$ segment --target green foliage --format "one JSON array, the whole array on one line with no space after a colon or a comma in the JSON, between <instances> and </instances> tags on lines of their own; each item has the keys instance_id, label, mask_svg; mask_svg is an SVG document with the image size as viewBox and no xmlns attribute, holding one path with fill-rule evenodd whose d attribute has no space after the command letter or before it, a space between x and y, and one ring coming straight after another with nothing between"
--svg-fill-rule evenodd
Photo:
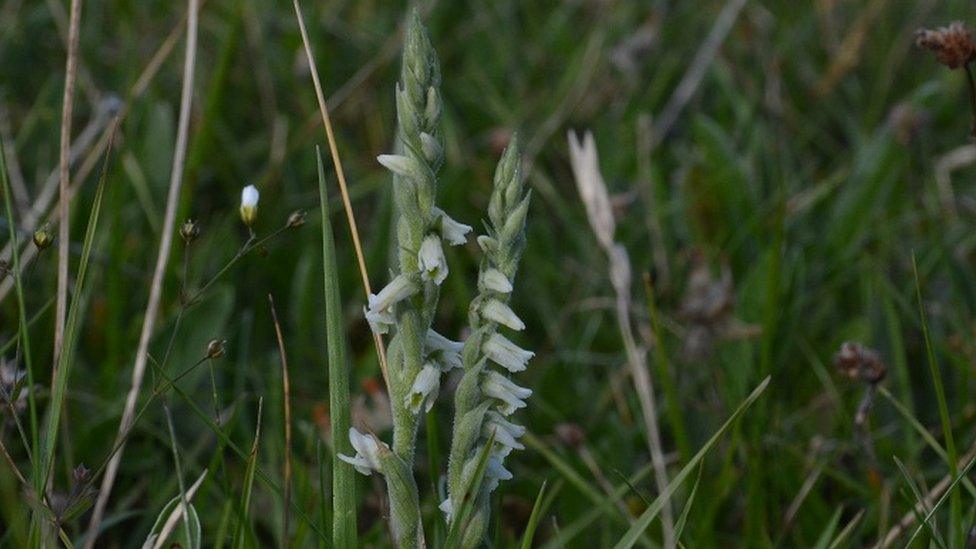
<instances>
[{"instance_id":1,"label":"green foliage","mask_svg":"<svg viewBox=\"0 0 976 549\"><path fill-rule=\"evenodd\" d=\"M513 376L535 393L516 418L530 430L505 464L515 476L490 497L487 536L497 548L517 546L534 523L533 544L549 547L613 546L658 497L614 315L607 306L613 290L578 197L562 137L568 129L593 130L617 220L616 238L630 254L635 282L648 272L652 290L633 285L632 319L659 391L663 444L672 480L767 374L770 388L712 447L672 497L674 510L685 509L681 545L861 546L875 543L906 515L913 521L892 543L961 545L975 512L970 455L976 298L973 164L959 163L943 177L948 154L969 145L970 116L964 72L950 71L910 44L913 30L960 20L976 25L976 8L966 3L748 1L671 132L657 137L653 128L725 2L500 1L418 3L430 36L410 42L412 52L436 45L440 62L398 63L408 25L401 2L303 2L374 284L389 282L411 254L394 243L401 229L417 247L424 233L400 227L403 194L376 163L378 153L425 154L419 133L407 131L405 147L393 121L434 129L441 161L416 168L423 178L436 173L434 193L422 196L481 234L492 220L492 185L498 159L516 127L522 139L524 187L533 194L511 307L527 325L515 341L537 353L530 368ZM345 302L326 308L318 272L323 242L317 215L230 263L249 236L236 215L241 186L254 183L262 192L255 233L269 236L296 208L316 209L316 167L308 159L322 133L290 5L251 1L204 2L186 182L177 221L195 218L203 230L184 261L177 243L166 278L151 358L162 363L172 333L177 335L164 368L155 365L136 409L148 404L129 440L98 545L139 545L179 489L161 400L150 392L188 370L167 393L184 472L211 471L193 500L205 546L234 542L249 464L254 463L247 538L263 547L289 536L296 546L331 546L337 531L330 510L345 466L330 456L351 452L330 394L337 377L324 369L337 323L346 341L351 426L392 442L387 397L363 308L361 282L338 200L321 203L335 226L334 286ZM78 300L74 352L52 380L53 301L57 258L50 248L35 256L29 236L53 209L34 222L20 206L17 188L23 181L29 204L38 199L56 162L65 58L58 2L0 2L0 133L5 143L0 247L17 238L24 245L1 256L21 277L0 276L0 354L5 364L28 373L20 388L29 399L13 424L5 411L1 439L17 469L0 464L0 546L31 546L31 507L17 471L32 485L48 480L51 495L71 494L73 468L86 463L96 477L111 452L149 289L175 136L184 2L89 0L84 3L73 162L72 273L77 276L93 206L101 201ZM408 430L419 517L431 547L444 541L449 527L437 505L449 495L447 452L454 442L453 415L459 371L442 377L441 394L425 419ZM439 288L437 312L419 322L457 340L479 336L466 331L483 255L474 240L444 252L452 273ZM271 290L279 300L292 373L294 424L291 532L283 532L281 389L276 344L265 300ZM866 387L835 372L831 358L847 339L876 349L888 369L862 427L854 424ZM354 475L357 545L391 545L382 504L388 489L380 479ZM732 294L720 322L698 323L685 314L692 273L701 265L717 279L728 268ZM401 116L393 82L407 82L400 105L426 98L414 92L441 72L438 121ZM105 105L121 97L125 113L98 202ZM227 357L213 363L222 421L214 423L210 377L194 365L210 339L227 339ZM69 541L82 542L88 520L71 512L62 526ZM941 482L953 487L916 514L912 483L923 497ZM142 91L132 88L172 32L172 41ZM250 460L258 400L263 396L262 441ZM637 542L661 543L661 528L653 518ZM213 282L175 325L184 301L220 273ZM531 513L544 481L548 487L539 516Z\"/></svg>"}]
</instances>

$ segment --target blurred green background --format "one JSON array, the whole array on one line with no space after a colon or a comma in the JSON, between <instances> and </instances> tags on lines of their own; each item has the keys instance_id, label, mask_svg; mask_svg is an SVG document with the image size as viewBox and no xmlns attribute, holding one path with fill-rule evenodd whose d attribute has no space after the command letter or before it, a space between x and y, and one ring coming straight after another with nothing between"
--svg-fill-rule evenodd
<instances>
[{"instance_id":1,"label":"blurred green background","mask_svg":"<svg viewBox=\"0 0 976 549\"><path fill-rule=\"evenodd\" d=\"M976 19L976 8L964 1L846 0L722 2L497 0L420 3L442 66L446 152L439 200L453 217L481 229L495 162L513 130L521 133L532 200L527 248L512 304L529 326L518 341L538 354L519 382L536 392L517 418L533 435L530 446L507 461L515 476L496 495L492 540L501 547L516 543L544 479L550 496L537 542L573 546L611 545L656 494L637 402L626 368L605 259L588 225L567 158L566 130L593 130L617 218L617 239L629 252L634 269L633 314L658 393L664 445L673 475L767 374L771 388L704 460L694 498L690 479L673 499L677 515L691 502L682 538L685 546L811 546L853 524L846 546L872 545L948 472L937 404L925 349L911 257L916 256L923 304L960 456L973 442L976 382L973 163L966 78L913 46L914 29ZM262 191L257 234L271 233L295 209L309 209L310 222L241 260L186 314L167 367L179 372L202 356L209 339L227 339L229 352L214 367L231 439L246 449L253 436L259 397L265 400L258 464L279 482L283 457L282 377L266 295L275 295L289 357L294 411L295 500L320 527L320 457L329 453L321 255L314 149L325 138L290 2L209 0L203 4L188 161L178 221L195 218L203 230L188 257L188 288L197 288L231 258L247 237L236 214L241 186L254 183ZM112 157L59 452L53 488L66 492L71 467L101 465L114 438L130 376L160 234L178 113L185 7L181 2L88 0L83 8L74 142L92 134L72 172L82 187L72 209L72 247L78 252L98 174L107 108L126 110ZM375 287L386 283L391 239L391 179L374 158L391 150L395 127L394 94L405 1L303 1ZM0 5L0 129L11 150L7 160L33 204L57 162L68 4L60 0L1 0ZM107 547L139 547L162 506L178 492L163 412L157 404L142 418L125 454L100 543ZM246 463L232 452L215 453L215 436L175 393L164 399L173 409L188 482L208 466L214 474L196 498L206 540L216 544L228 501L239 497ZM383 393L345 218L336 194L332 195L355 396L381 434ZM32 333L37 381L48 386L53 318L43 307L55 293L56 251L51 247L24 274L30 315L44 310ZM835 372L831 357L849 339L878 350L889 371L861 434L853 422L866 387ZM436 327L460 337L476 281L478 250L472 243L448 250L450 270ZM449 446L451 399L442 394L423 434L418 481L428 523L438 523L436 458ZM19 547L29 524L22 491L6 462L0 469L0 541ZM175 243L151 354L162 355L180 305L184 245ZM276 544L283 524L281 498L258 485L249 524L255 545ZM363 544L387 545L380 481L361 478ZM951 545L976 519L976 490L961 485L962 521L950 520L944 504L931 523ZM714 56L693 62L723 9L736 19ZM180 383L204 410L212 410L209 374L200 366ZM17 301L7 294L0 304L0 345L16 334ZM174 47L138 95L132 89L170 35ZM671 98L691 66L704 70L682 109ZM2 433L16 463L27 463L21 441L9 419ZM318 544L316 534L293 516L291 534L298 546ZM688 313L694 298L718 300L719 312L705 316ZM643 273L650 276L661 325L653 324ZM64 528L80 539L87 516ZM607 485L621 488L621 505L606 493ZM2 359L22 368L12 348ZM35 227L13 219L26 237ZM657 132L672 114L670 132ZM661 539L656 523L647 539ZM696 271L708 292L693 284Z\"/></svg>"}]
</instances>

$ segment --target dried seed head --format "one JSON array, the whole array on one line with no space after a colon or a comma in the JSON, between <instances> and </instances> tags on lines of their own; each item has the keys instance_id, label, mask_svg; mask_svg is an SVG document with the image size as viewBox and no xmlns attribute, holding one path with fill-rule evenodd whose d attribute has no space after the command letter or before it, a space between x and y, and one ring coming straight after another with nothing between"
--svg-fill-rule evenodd
<instances>
[{"instance_id":1,"label":"dried seed head","mask_svg":"<svg viewBox=\"0 0 976 549\"><path fill-rule=\"evenodd\" d=\"M225 353L225 349L226 341L214 339L210 341L207 347L207 351L206 358L211 359L216 359L222 357Z\"/></svg>"},{"instance_id":2,"label":"dried seed head","mask_svg":"<svg viewBox=\"0 0 976 549\"><path fill-rule=\"evenodd\" d=\"M851 379L871 384L875 384L879 382L885 377L887 369L885 365L881 360L877 352L854 342L844 342L834 358L834 364L840 373Z\"/></svg>"},{"instance_id":3,"label":"dried seed head","mask_svg":"<svg viewBox=\"0 0 976 549\"><path fill-rule=\"evenodd\" d=\"M585 440L585 433L580 425L573 423L560 423L555 426L554 431L555 435L562 443L571 448L575 449L580 447Z\"/></svg>"},{"instance_id":4,"label":"dried seed head","mask_svg":"<svg viewBox=\"0 0 976 549\"><path fill-rule=\"evenodd\" d=\"M77 466L72 472L73 479L76 484L80 484L86 481L90 474L90 470L82 463Z\"/></svg>"},{"instance_id":5,"label":"dried seed head","mask_svg":"<svg viewBox=\"0 0 976 549\"><path fill-rule=\"evenodd\" d=\"M971 31L962 23L957 21L952 23L947 27L941 27L935 30L923 29L916 31L915 37L916 45L934 52L939 62L952 69L957 69L963 67L976 58L976 44L973 40Z\"/></svg>"},{"instance_id":6,"label":"dried seed head","mask_svg":"<svg viewBox=\"0 0 976 549\"><path fill-rule=\"evenodd\" d=\"M296 228L300 227L306 223L306 212L302 210L296 210L290 214L285 225L290 228Z\"/></svg>"},{"instance_id":7,"label":"dried seed head","mask_svg":"<svg viewBox=\"0 0 976 549\"><path fill-rule=\"evenodd\" d=\"M180 229L180 236L182 237L186 244L188 244L195 240L200 235L200 228L196 221L188 218L182 225Z\"/></svg>"},{"instance_id":8,"label":"dried seed head","mask_svg":"<svg viewBox=\"0 0 976 549\"><path fill-rule=\"evenodd\" d=\"M49 224L45 224L41 227L36 229L33 234L32 239L36 247L40 250L42 250L50 246L53 241L53 236L50 230Z\"/></svg>"}]
</instances>

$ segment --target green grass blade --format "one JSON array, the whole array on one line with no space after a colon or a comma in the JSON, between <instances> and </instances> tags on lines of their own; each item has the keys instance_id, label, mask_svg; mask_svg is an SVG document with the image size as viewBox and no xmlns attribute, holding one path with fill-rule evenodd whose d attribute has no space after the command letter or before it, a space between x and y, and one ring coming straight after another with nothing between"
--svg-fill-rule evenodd
<instances>
[{"instance_id":1,"label":"green grass blade","mask_svg":"<svg viewBox=\"0 0 976 549\"><path fill-rule=\"evenodd\" d=\"M904 547L910 547L915 539L924 527L925 528L931 519L943 503L954 493L957 486L966 475L976 462L976 458L974 458L956 475L951 483L947 488L946 491L925 516L922 522L917 526L909 540Z\"/></svg>"},{"instance_id":2,"label":"green grass blade","mask_svg":"<svg viewBox=\"0 0 976 549\"><path fill-rule=\"evenodd\" d=\"M544 480L536 499L522 538L521 549L531 549L535 533L542 516L542 504L548 481Z\"/></svg>"},{"instance_id":3,"label":"green grass blade","mask_svg":"<svg viewBox=\"0 0 976 549\"><path fill-rule=\"evenodd\" d=\"M468 518L472 511L480 493L483 479L494 440L494 432L492 432L481 451L476 466L475 471L470 481L459 496L461 504L455 511L450 526L445 546L450 548L459 547L461 542Z\"/></svg>"},{"instance_id":4,"label":"green grass blade","mask_svg":"<svg viewBox=\"0 0 976 549\"><path fill-rule=\"evenodd\" d=\"M927 360L936 396L943 435L945 439L947 455L949 460L950 475L956 478L958 470L958 455L952 430L952 423L949 414L947 401L939 367L935 357L922 299L921 287L915 255L912 254L912 264L919 315L924 338ZM950 530L954 532L961 528L962 520L961 503L958 493L953 492L950 504ZM954 542L956 537L954 533L949 541Z\"/></svg>"},{"instance_id":5,"label":"green grass blade","mask_svg":"<svg viewBox=\"0 0 976 549\"><path fill-rule=\"evenodd\" d=\"M616 545L616 549L627 549L633 546L642 533L647 529L663 507L666 501L672 495L685 479L705 456L724 433L732 426L735 421L766 389L770 381L770 377L768 375L759 385L739 406L727 420L670 482L663 493L659 494L652 504L637 520Z\"/></svg>"},{"instance_id":6,"label":"green grass blade","mask_svg":"<svg viewBox=\"0 0 976 549\"><path fill-rule=\"evenodd\" d=\"M243 548L249 546L246 542L248 533L247 531L250 524L249 513L250 504L257 465L257 456L260 438L262 412L263 410L263 397L259 401L256 428L253 443L248 458L245 472L244 487L241 498L240 509L240 521L237 530L234 547L239 548Z\"/></svg>"},{"instance_id":7,"label":"green grass blade","mask_svg":"<svg viewBox=\"0 0 976 549\"><path fill-rule=\"evenodd\" d=\"M925 505L924 502L925 498L921 491L902 462L896 456L894 459L895 463L905 480L915 499L911 508L915 509L917 504L922 504L923 510ZM941 549L946 549L946 545L934 524L929 521L920 520L920 523L925 524L932 534L932 538Z\"/></svg>"},{"instance_id":8,"label":"green grass blade","mask_svg":"<svg viewBox=\"0 0 976 549\"><path fill-rule=\"evenodd\" d=\"M342 312L334 238L328 211L328 201L323 164L320 151L317 146L316 151L322 231L323 268L328 359L330 418L334 449L332 460L333 482L333 546L339 549L355 547L357 543L356 520L355 472L352 466L337 458L340 453L350 455L355 454L347 435L351 421L349 378L345 357L345 340L343 331Z\"/></svg>"},{"instance_id":9,"label":"green grass blade","mask_svg":"<svg viewBox=\"0 0 976 549\"><path fill-rule=\"evenodd\" d=\"M64 404L69 376L74 357L74 353L81 313L81 301L95 234L98 224L104 193L107 172L114 135L114 129L105 156L103 166L92 205L84 240L76 279L72 293L68 316L65 326L63 344L59 357L56 374L52 384L51 402L44 434L41 459L41 470L43 477L39 483L44 488L53 466L58 432Z\"/></svg>"},{"instance_id":10,"label":"green grass blade","mask_svg":"<svg viewBox=\"0 0 976 549\"><path fill-rule=\"evenodd\" d=\"M4 205L7 218L8 231L12 254L14 281L17 301L19 330L18 336L11 339L11 343L19 340L23 354L27 378L29 418L31 430L31 448L28 449L32 458L32 467L34 486L38 493L42 493L42 485L43 479L39 448L39 434L36 403L33 388L35 384L33 374L32 357L29 336L29 325L26 318L26 308L21 273L19 246L17 240L12 207L11 192L7 171L5 152L5 144L0 136L0 181L3 187ZM7 349L6 344L0 353L5 353Z\"/></svg>"},{"instance_id":11,"label":"green grass blade","mask_svg":"<svg viewBox=\"0 0 976 549\"><path fill-rule=\"evenodd\" d=\"M830 544L839 525L841 515L843 511L843 507L838 507L832 515L812 549L826 549Z\"/></svg>"},{"instance_id":12,"label":"green grass blade","mask_svg":"<svg viewBox=\"0 0 976 549\"><path fill-rule=\"evenodd\" d=\"M828 549L836 549L843 546L844 543L860 522L864 515L865 511L862 508L855 516L844 528L831 543Z\"/></svg>"},{"instance_id":13,"label":"green grass blade","mask_svg":"<svg viewBox=\"0 0 976 549\"><path fill-rule=\"evenodd\" d=\"M687 520L694 503L700 483L702 474L703 467L700 464L693 486L682 511L675 524L675 531L674 538L676 542L680 542L682 532L687 523Z\"/></svg>"}]
</instances>

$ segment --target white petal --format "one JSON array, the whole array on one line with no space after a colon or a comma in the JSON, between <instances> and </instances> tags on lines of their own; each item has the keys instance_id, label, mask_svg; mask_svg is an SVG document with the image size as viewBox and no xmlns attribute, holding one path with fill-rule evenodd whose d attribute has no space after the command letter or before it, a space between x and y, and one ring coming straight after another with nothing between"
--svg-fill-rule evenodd
<instances>
[{"instance_id":1,"label":"white petal","mask_svg":"<svg viewBox=\"0 0 976 549\"><path fill-rule=\"evenodd\" d=\"M435 235L429 235L424 238L418 253L418 262L421 273L421 277L425 280L432 280L435 284L440 285L446 277L448 273L448 267L441 243L441 239Z\"/></svg>"},{"instance_id":2,"label":"white petal","mask_svg":"<svg viewBox=\"0 0 976 549\"><path fill-rule=\"evenodd\" d=\"M519 387L509 380L496 372L492 371L487 373L483 381L482 388L485 395L503 402L499 409L503 414L508 415L512 413L516 410L526 406L524 399L529 397L533 393L530 389Z\"/></svg>"},{"instance_id":3,"label":"white petal","mask_svg":"<svg viewBox=\"0 0 976 549\"><path fill-rule=\"evenodd\" d=\"M462 367L462 362L460 353L463 348L463 343L450 340L432 329L427 331L426 344L426 349L428 356L437 360L445 371Z\"/></svg>"},{"instance_id":4,"label":"white petal","mask_svg":"<svg viewBox=\"0 0 976 549\"><path fill-rule=\"evenodd\" d=\"M509 371L514 373L525 370L528 361L534 356L533 352L522 349L500 334L494 333L484 345L482 349L486 356Z\"/></svg>"},{"instance_id":5,"label":"white petal","mask_svg":"<svg viewBox=\"0 0 976 549\"><path fill-rule=\"evenodd\" d=\"M396 303L416 293L417 288L410 280L407 276L402 274L397 276L389 283L377 294L369 296L368 302L370 310L375 311L386 310Z\"/></svg>"},{"instance_id":6,"label":"white petal","mask_svg":"<svg viewBox=\"0 0 976 549\"><path fill-rule=\"evenodd\" d=\"M408 394L405 398L405 405L414 413L419 413L422 406L425 406L425 411L429 412L433 405L440 387L440 370L433 364L427 362L417 375Z\"/></svg>"},{"instance_id":7,"label":"white petal","mask_svg":"<svg viewBox=\"0 0 976 549\"><path fill-rule=\"evenodd\" d=\"M364 314L370 326L372 331L378 334L385 334L389 332L389 328L395 323L395 316L388 310L372 311L364 307Z\"/></svg>"},{"instance_id":8,"label":"white petal","mask_svg":"<svg viewBox=\"0 0 976 549\"><path fill-rule=\"evenodd\" d=\"M437 221L436 222L439 226L442 237L451 245L462 245L466 243L466 235L472 231L472 227L458 222L450 217L442 210L435 207L433 213Z\"/></svg>"},{"instance_id":9,"label":"white petal","mask_svg":"<svg viewBox=\"0 0 976 549\"><path fill-rule=\"evenodd\" d=\"M380 155L376 158L382 165L394 173L401 176L417 180L423 179L423 168L418 161L410 157L401 155Z\"/></svg>"},{"instance_id":10,"label":"white petal","mask_svg":"<svg viewBox=\"0 0 976 549\"><path fill-rule=\"evenodd\" d=\"M490 268L482 273L482 282L485 288L501 293L506 294L510 293L513 288L512 284L505 275L498 270L493 268Z\"/></svg>"},{"instance_id":11,"label":"white petal","mask_svg":"<svg viewBox=\"0 0 976 549\"><path fill-rule=\"evenodd\" d=\"M453 505L450 498L446 498L439 504L438 508L445 514L447 524L450 524L453 514Z\"/></svg>"},{"instance_id":12,"label":"white petal","mask_svg":"<svg viewBox=\"0 0 976 549\"><path fill-rule=\"evenodd\" d=\"M508 305L495 299L489 299L483 306L481 311L484 318L498 323L517 331L521 331L525 328L525 324L521 320Z\"/></svg>"},{"instance_id":13,"label":"white petal","mask_svg":"<svg viewBox=\"0 0 976 549\"><path fill-rule=\"evenodd\" d=\"M259 199L259 192L254 185L248 185L242 189L241 200L241 208L253 208L257 206Z\"/></svg>"}]
</instances>

